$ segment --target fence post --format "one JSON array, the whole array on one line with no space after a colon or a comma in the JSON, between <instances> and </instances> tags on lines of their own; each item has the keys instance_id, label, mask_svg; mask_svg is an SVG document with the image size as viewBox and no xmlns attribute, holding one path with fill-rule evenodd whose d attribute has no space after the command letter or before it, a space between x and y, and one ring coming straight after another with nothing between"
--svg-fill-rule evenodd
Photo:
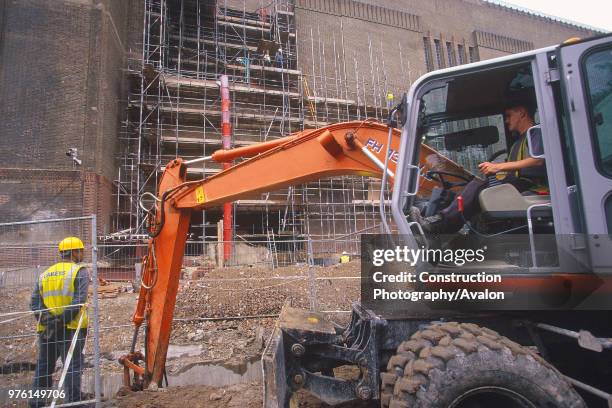
<instances>
[{"instance_id":1,"label":"fence post","mask_svg":"<svg viewBox=\"0 0 612 408\"><path fill-rule=\"evenodd\" d=\"M317 306L316 303L316 279L315 272L313 267L314 263L313 254L312 241L309 235L307 242L307 259L308 269L309 289L310 307L311 311L316 311Z\"/></svg>"},{"instance_id":2,"label":"fence post","mask_svg":"<svg viewBox=\"0 0 612 408\"><path fill-rule=\"evenodd\" d=\"M93 317L94 335L93 344L94 342L94 380L95 404L96 408L101 408L101 384L100 361L99 336L99 316L98 293L97 253L97 217L94 213L91 217L91 229L92 233L91 237L92 247L92 263L93 285L93 307L94 313Z\"/></svg>"}]
</instances>

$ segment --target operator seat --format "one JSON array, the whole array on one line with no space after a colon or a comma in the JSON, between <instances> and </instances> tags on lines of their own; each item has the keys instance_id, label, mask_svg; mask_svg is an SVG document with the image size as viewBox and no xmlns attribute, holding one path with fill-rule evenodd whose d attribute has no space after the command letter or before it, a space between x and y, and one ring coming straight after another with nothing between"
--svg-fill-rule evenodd
<instances>
[{"instance_id":1,"label":"operator seat","mask_svg":"<svg viewBox=\"0 0 612 408\"><path fill-rule=\"evenodd\" d=\"M527 210L531 205L538 204L550 204L550 195L522 195L512 184L502 184L484 189L479 195L479 201L483 216L489 219L497 219L520 218L525 219L527 215ZM532 212L532 216L550 216L550 208L535 208Z\"/></svg>"}]
</instances>

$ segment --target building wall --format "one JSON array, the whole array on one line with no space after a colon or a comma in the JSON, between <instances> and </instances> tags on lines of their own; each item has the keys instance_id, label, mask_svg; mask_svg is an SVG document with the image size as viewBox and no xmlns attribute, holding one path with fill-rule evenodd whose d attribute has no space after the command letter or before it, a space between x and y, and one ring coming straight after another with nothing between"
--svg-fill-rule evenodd
<instances>
[{"instance_id":1,"label":"building wall","mask_svg":"<svg viewBox=\"0 0 612 408\"><path fill-rule=\"evenodd\" d=\"M98 214L100 232L108 231L110 224L112 182L117 168L114 161L123 106L121 101L123 84L127 30L128 2L117 0L94 1L80 0L47 1L43 0L0 1L0 118L0 221L10 221ZM65 152L72 147L77 148L83 166L75 166Z\"/></svg>"},{"instance_id":2,"label":"building wall","mask_svg":"<svg viewBox=\"0 0 612 408\"><path fill-rule=\"evenodd\" d=\"M422 45L422 37L420 33L420 18L410 13L393 13L390 9L387 15L381 7L359 5L348 9L351 17L344 15L342 11L331 11L327 8L316 6L334 3L324 3L307 0L297 0L296 5L296 22L298 34L298 51L300 68L306 77L310 87L319 97L339 98L355 100L357 95L371 105L378 104L373 99L386 89L396 89L406 82L409 74L412 80L424 72L424 59L422 53L415 53ZM391 20L396 22L393 24L385 24Z\"/></svg>"},{"instance_id":3,"label":"building wall","mask_svg":"<svg viewBox=\"0 0 612 408\"><path fill-rule=\"evenodd\" d=\"M126 112L124 73L128 58L141 55L143 0L0 0L0 221L99 214L100 232L109 232L113 184L116 174L120 123ZM573 36L586 37L594 33L583 28L520 12L477 0L362 0L295 0L299 67L317 96L357 99L370 105L384 105L380 98L386 91L403 92L419 76L427 71L423 41L432 48L438 39L445 54L447 41L456 52L458 46L473 47L478 58L485 59L553 44ZM256 0L232 0L224 4L239 10L254 11L262 5ZM77 147L84 165L75 168L65 153L69 147ZM320 76L317 83L312 76Z\"/></svg>"},{"instance_id":4,"label":"building wall","mask_svg":"<svg viewBox=\"0 0 612 408\"><path fill-rule=\"evenodd\" d=\"M330 0L295 0L300 66L308 78L309 86L320 91L323 84L314 84L311 75L326 77L333 87L334 78L345 78L352 87L356 87L355 78L366 79L366 100L377 98L386 91L404 92L413 81L428 70L425 60L424 37L432 53L435 69L457 64L457 46L463 46L469 63L469 47L474 48L474 55L481 60L556 44L575 36L586 37L597 34L585 28L495 5L479 0L384 0L380 1ZM434 39L440 42L441 64L436 63ZM334 58L340 66L347 66L346 74L335 69ZM447 44L451 46L451 65L448 61ZM337 52L333 53L334 41ZM323 82L323 77L314 79ZM323 59L322 50L326 53Z\"/></svg>"}]
</instances>

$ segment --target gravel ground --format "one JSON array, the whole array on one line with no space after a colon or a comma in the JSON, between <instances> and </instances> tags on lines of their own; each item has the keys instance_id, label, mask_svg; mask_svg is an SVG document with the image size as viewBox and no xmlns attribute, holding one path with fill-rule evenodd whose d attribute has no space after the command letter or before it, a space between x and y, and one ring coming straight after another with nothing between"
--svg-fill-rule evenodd
<instances>
[{"instance_id":1,"label":"gravel ground","mask_svg":"<svg viewBox=\"0 0 612 408\"><path fill-rule=\"evenodd\" d=\"M359 299L359 279L344 279L344 277L359 277L360 267L358 260L346 264L323 267L292 266L272 270L261 267L226 268L209 270L202 279L181 281L175 312L175 318L167 367L170 378L195 365L217 364L237 372L246 362L258 360L275 323L276 316L286 301L297 307L308 308L311 302L309 294L315 293L317 310L349 310L351 302ZM172 407L187 404L206 407L261 406L261 384L253 381L216 387L200 385L173 387L159 392L131 393L108 402L112 406ZM36 357L35 336L8 339L8 337L33 334L34 322L30 315L7 323L0 323L0 389L30 383ZM102 367L105 376L120 375L121 369L115 359L129 349L132 333L130 319L137 300L137 294L123 292L114 298L100 299L100 312ZM31 288L0 289L0 315L28 309ZM324 406L308 398L301 398L298 407ZM349 313L332 313L333 319L342 323L348 321ZM307 279L312 274L317 278L314 288ZM94 348L86 347L86 354L90 355ZM223 319L225 317L243 317L237 320ZM83 376L90 375L88 367Z\"/></svg>"},{"instance_id":2,"label":"gravel ground","mask_svg":"<svg viewBox=\"0 0 612 408\"><path fill-rule=\"evenodd\" d=\"M104 405L105 407L128 408L138 407L145 408L184 408L187 402L191 408L261 408L263 402L262 384L258 382L239 384L223 387L195 386L172 387L155 391L129 392L123 395L119 395L112 401ZM326 408L331 406L319 402L315 399L299 392L293 407L298 408ZM347 405L336 405L335 408L372 408L372 404L358 403Z\"/></svg>"}]
</instances>

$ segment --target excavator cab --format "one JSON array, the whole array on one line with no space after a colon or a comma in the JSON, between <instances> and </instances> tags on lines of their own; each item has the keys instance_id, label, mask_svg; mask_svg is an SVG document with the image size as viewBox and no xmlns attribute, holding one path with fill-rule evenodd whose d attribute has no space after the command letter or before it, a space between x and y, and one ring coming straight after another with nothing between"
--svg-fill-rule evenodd
<instances>
[{"instance_id":1,"label":"excavator cab","mask_svg":"<svg viewBox=\"0 0 612 408\"><path fill-rule=\"evenodd\" d=\"M414 123L406 123L403 135L415 134L412 143L423 165L421 150L425 145L434 149L436 153L425 158L425 168L417 177L415 172L409 173L413 192L403 204L402 212L419 244L435 248L488 248L487 261L500 270L509 267L531 267L539 263L531 254L535 235L549 234L545 245L539 245L537 250L541 266L544 260L547 267L556 266L557 250L554 244L555 224L550 194L545 183L536 191L518 186L529 183L516 172L501 172L487 176L479 170L479 163L517 160L517 151L522 140L516 131L511 131L504 117L510 106L529 106L535 123L526 133L525 139L530 157L544 160L545 164L537 169L542 179L547 180L545 172L550 170L541 135L548 135L541 122L543 109L538 101L534 71L537 67L533 57L525 60L518 59L482 70L462 70L433 77L423 82L412 101L411 109L417 112ZM458 200L470 200L470 211L460 212L461 222L454 221L455 227L464 224L457 235L454 230L438 230L433 234L423 233L408 213L412 206L419 208L423 217L431 217L446 208L459 207ZM438 169L439 155L456 162L462 171L450 172ZM429 191L420 190L423 180L436 181L438 185ZM407 156L404 169L408 171L413 164ZM558 137L547 142L560 142ZM516 273L526 270L516 269ZM478 193L474 193L476 184Z\"/></svg>"},{"instance_id":2,"label":"excavator cab","mask_svg":"<svg viewBox=\"0 0 612 408\"><path fill-rule=\"evenodd\" d=\"M454 161L462 167L469 176L439 172L435 163L420 176L437 180L441 183L429 197L425 194L415 199L413 203L421 208L424 216L433 215L453 201L471 179L476 178L482 181L486 187L480 192L478 199L481 209L480 225L488 230L495 229L500 230L499 221L521 219L525 222L527 208L535 203L543 203L551 201L546 191L536 193L532 191L521 192L505 180L516 177L512 172L502 172L487 176L480 172L478 165L484 162L497 162L506 160L519 135L510 131L504 120L504 110L512 103L535 107L537 103L530 64L519 64L464 77L456 77L429 90L420 99L420 112L417 133L422 143L432 147L440 154ZM528 142L541 133L541 125L530 128ZM532 157L544 158L540 139L538 153ZM533 108L535 120L538 120L538 110ZM447 180L453 177L460 180L453 182Z\"/></svg>"},{"instance_id":3,"label":"excavator cab","mask_svg":"<svg viewBox=\"0 0 612 408\"><path fill-rule=\"evenodd\" d=\"M423 77L413 85L408 96L409 106L403 124L402 141L392 206L393 215L401 233L419 242L435 246L458 245L488 248L488 259L499 273L549 276L554 273L575 272L584 276L612 270L612 263L604 252L612 249L609 232L612 225L611 184L606 172L610 156L610 35L480 63L457 69L437 71ZM441 243L414 226L409 213L411 206L420 207L422 216L429 216L451 204L460 194L465 185L457 174L456 183L443 182L431 193L420 188L428 177L437 177L434 157L427 161L429 171L415 171L424 146L433 146L442 155L449 158L475 177L480 177L487 186L478 195L479 214L465 220L464 227ZM478 170L478 163L505 159L515 140L504 121L504 108L518 99L533 106L535 124L527 133L529 156L544 159L547 189L537 192L520 190L491 176L487 180ZM454 175L444 174L447 180ZM543 238L544 246L537 245Z\"/></svg>"},{"instance_id":4,"label":"excavator cab","mask_svg":"<svg viewBox=\"0 0 612 408\"><path fill-rule=\"evenodd\" d=\"M503 122L504 108L510 100L520 98L535 107L535 125L527 138L531 156L545 158L549 192L521 193L510 185L501 183L493 177L487 180L488 186L479 195L480 215L474 224L480 226L484 234L502 232L519 223L525 224L542 220L548 233L571 234L587 232L584 217L592 201L581 190L586 189L596 198L598 222L591 220L591 231L601 233L608 226L609 213L604 211L609 182L605 173L609 136L603 136L608 128L606 111L605 58L608 54L603 45L609 42L610 36L542 50L537 53L527 53L511 56L458 69L437 71L421 78L412 88L408 97L410 103L404 124L400 160L403 165L398 169L393 204L394 217L402 233L412 234L407 210L413 205L419 206L424 216L429 216L450 203L462 189L462 183L441 183L440 190L430 194L419 189L424 179L441 176L435 172L435 164L427 171L415 172L422 145L429 145L458 164L475 177L485 178L478 170L478 162L503 160L513 143L513 136ZM580 49L585 54L602 47L602 51L594 53L588 65L575 50ZM541 132L541 148L536 153L532 135ZM596 193L592 189L596 178L604 188ZM586 137L585 129L592 129L598 136ZM581 111L577 106L579 98Z\"/></svg>"}]
</instances>

